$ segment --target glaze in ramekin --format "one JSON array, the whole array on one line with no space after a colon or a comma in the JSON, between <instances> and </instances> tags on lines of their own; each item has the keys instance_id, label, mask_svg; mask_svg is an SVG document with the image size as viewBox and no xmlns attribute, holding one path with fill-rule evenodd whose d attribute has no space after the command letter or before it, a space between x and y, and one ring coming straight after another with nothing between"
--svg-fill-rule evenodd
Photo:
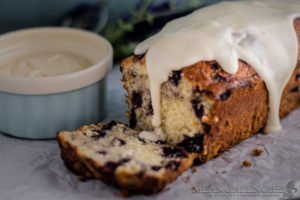
<instances>
[{"instance_id":1,"label":"glaze in ramekin","mask_svg":"<svg viewBox=\"0 0 300 200\"><path fill-rule=\"evenodd\" d=\"M0 131L7 134L23 138L40 139L54 138L59 130L70 130L75 129L84 124L95 123L99 121L104 117L105 84L105 76L112 67L112 57L113 53L112 48L109 42L100 36L92 33L75 29L65 28L33 28L10 33L0 36L0 63L2 56L10 55L17 51L25 51L23 50L38 51L50 50L52 51L61 50L78 54L90 60L93 64L85 69L75 72L62 75L46 77L0 77Z\"/></svg>"}]
</instances>

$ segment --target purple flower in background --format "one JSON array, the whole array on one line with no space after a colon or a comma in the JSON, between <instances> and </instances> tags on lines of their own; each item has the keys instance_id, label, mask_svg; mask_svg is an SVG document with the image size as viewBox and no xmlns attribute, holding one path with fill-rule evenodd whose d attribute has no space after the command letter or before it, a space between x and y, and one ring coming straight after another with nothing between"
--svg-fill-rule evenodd
<instances>
[{"instance_id":1,"label":"purple flower in background","mask_svg":"<svg viewBox=\"0 0 300 200\"><path fill-rule=\"evenodd\" d=\"M96 32L100 32L104 27L107 21L107 13L106 9L103 4L97 3L92 3L88 4L81 4L75 7L70 11L65 14L58 23L63 26L75 27L78 28L92 31Z\"/></svg>"},{"instance_id":2,"label":"purple flower in background","mask_svg":"<svg viewBox=\"0 0 300 200\"><path fill-rule=\"evenodd\" d=\"M65 15L63 17L59 24L63 26L77 27L78 28L89 30L99 33L108 39L112 44L114 48L115 58L120 59L132 54L133 50L138 43L161 29L169 20L180 17L189 13L196 9L205 5L205 3L211 3L216 0L189 0L185 1L173 0L161 0L157 1L153 0L140 0L126 13L117 17L113 16L113 20L108 20L108 11L107 4L100 3L98 4L83 4L76 7ZM123 9L127 9L125 5Z\"/></svg>"}]
</instances>

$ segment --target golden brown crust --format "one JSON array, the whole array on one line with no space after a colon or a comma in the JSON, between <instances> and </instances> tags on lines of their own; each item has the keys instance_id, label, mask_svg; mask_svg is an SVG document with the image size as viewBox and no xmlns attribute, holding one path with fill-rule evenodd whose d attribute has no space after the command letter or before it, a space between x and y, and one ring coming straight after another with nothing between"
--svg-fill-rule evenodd
<instances>
[{"instance_id":1,"label":"golden brown crust","mask_svg":"<svg viewBox=\"0 0 300 200\"><path fill-rule=\"evenodd\" d=\"M204 162L209 160L249 137L258 132L263 128L266 123L268 110L267 105L267 95L264 84L259 80L250 83L246 86L237 88L231 91L231 95L229 100L221 101L216 102L211 110L210 115L205 122L212 127L210 133L205 135L204 144L204 150L201 154L201 161ZM219 120L213 120L216 115Z\"/></svg>"}]
</instances>

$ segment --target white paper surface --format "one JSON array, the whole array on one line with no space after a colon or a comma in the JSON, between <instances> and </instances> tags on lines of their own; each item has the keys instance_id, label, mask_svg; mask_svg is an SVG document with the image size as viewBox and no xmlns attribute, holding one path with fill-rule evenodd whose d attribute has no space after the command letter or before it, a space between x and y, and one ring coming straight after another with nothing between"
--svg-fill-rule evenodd
<instances>
[{"instance_id":1,"label":"white paper surface","mask_svg":"<svg viewBox=\"0 0 300 200\"><path fill-rule=\"evenodd\" d=\"M194 173L190 170L186 172L173 183L168 186L165 192L147 197L143 196L136 196L131 199L159 199L186 200L193 199L197 200L207 197L214 199L279 199L291 193L291 197L300 197L300 108L282 121L284 130L280 133L271 135L258 135L245 141L220 157L198 167L198 171ZM121 199L118 190L104 184L100 181L94 181L80 182L75 175L66 169L60 157L60 152L56 140L39 141L23 140L10 137L0 134L0 200L54 200L58 199L69 200L81 200ZM124 113L126 109L124 102L124 92L119 80L121 75L116 67L108 77L107 110L107 120L114 119L126 121ZM260 157L253 157L251 153L256 147L265 150ZM253 163L250 168L241 167L243 160L249 160ZM256 193L239 193L247 188L251 190L256 187ZM236 191L240 192L228 193L220 192L217 188L224 190L231 186L231 192ZM204 193L204 186L208 186L206 192L214 189L215 193ZM285 188L285 192L280 192L281 187ZM290 182L287 192L286 185ZM272 193L265 193L272 190Z\"/></svg>"}]
</instances>

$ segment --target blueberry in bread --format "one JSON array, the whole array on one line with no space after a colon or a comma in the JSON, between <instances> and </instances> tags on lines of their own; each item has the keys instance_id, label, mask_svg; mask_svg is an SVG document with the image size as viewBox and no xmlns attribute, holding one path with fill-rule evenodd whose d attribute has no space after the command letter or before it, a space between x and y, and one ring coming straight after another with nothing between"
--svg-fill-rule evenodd
<instances>
[{"instance_id":1,"label":"blueberry in bread","mask_svg":"<svg viewBox=\"0 0 300 200\"><path fill-rule=\"evenodd\" d=\"M168 80L161 85L160 93L161 95L161 128L165 134L167 143L180 146L191 152L198 152L202 162L209 160L262 130L267 123L268 113L268 92L265 83L253 68L246 62L239 60L239 67L237 73L231 74L224 71L218 62L214 61L200 61L192 65L170 73ZM122 78L124 86L128 94L126 101L129 107L128 113L130 126L138 130L144 130L151 131L155 129L152 123L153 111L151 99L149 76L147 69L145 56L132 56L122 61L121 66ZM300 105L300 64L295 69L282 94L280 110L280 117L283 117ZM294 24L298 39L300 43L300 19L295 19ZM300 46L299 44L298 57L298 64L300 61Z\"/></svg>"},{"instance_id":2,"label":"blueberry in bread","mask_svg":"<svg viewBox=\"0 0 300 200\"><path fill-rule=\"evenodd\" d=\"M161 191L166 185L171 182L183 172L192 165L195 155L188 153L180 148L165 144L158 140L151 140L151 137L147 137L145 133L141 134L137 131L131 129L125 124L112 121L107 124L103 124L84 126L78 130L71 132L60 132L57 137L61 150L61 154L66 166L78 175L84 178L94 178L102 180L107 183L117 187L125 194L129 194L143 193L148 194Z\"/></svg>"}]
</instances>

